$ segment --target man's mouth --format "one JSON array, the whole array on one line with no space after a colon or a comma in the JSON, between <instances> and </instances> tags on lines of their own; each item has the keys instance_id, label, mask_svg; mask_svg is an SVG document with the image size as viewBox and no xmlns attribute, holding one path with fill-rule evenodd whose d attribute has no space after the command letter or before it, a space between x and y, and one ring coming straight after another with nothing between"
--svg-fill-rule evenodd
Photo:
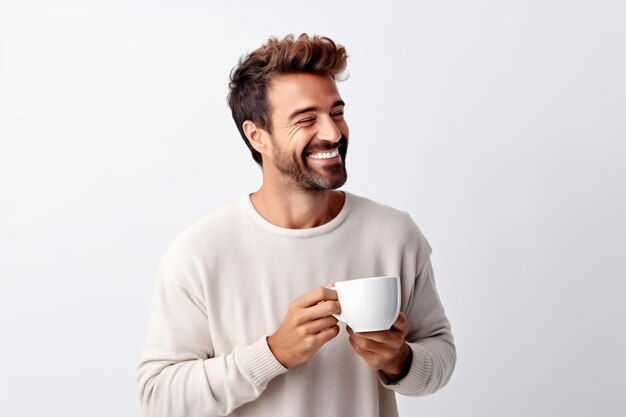
<instances>
[{"instance_id":1,"label":"man's mouth","mask_svg":"<svg viewBox=\"0 0 626 417\"><path fill-rule=\"evenodd\" d=\"M335 149L329 152L316 152L307 154L307 158L308 157L312 159L330 159L339 156L339 152L337 148L335 148Z\"/></svg>"}]
</instances>

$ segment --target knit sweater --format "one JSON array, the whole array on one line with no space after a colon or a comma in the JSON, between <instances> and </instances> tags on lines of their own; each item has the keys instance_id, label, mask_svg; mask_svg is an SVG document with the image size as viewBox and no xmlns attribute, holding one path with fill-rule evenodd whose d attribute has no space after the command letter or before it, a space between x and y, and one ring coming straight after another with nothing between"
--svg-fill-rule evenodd
<instances>
[{"instance_id":1,"label":"knit sweater","mask_svg":"<svg viewBox=\"0 0 626 417\"><path fill-rule=\"evenodd\" d=\"M428 242L407 213L344 191L346 198L340 214L321 226L304 229L286 229L268 222L255 209L248 195L213 212L182 232L164 254L154 290L146 341L137 372L141 402L145 415L151 417L265 416L296 417L397 416L395 394L420 395L432 393L446 384L454 368L456 356L450 325L436 291ZM412 352L410 370L403 379L392 383L382 373L371 370L351 347L345 325L341 324L339 335L321 347L308 362L287 369L273 356L266 340L280 325L292 300L318 287L343 280L395 274L401 278L401 310L407 315L409 330L406 340Z\"/></svg>"}]
</instances>

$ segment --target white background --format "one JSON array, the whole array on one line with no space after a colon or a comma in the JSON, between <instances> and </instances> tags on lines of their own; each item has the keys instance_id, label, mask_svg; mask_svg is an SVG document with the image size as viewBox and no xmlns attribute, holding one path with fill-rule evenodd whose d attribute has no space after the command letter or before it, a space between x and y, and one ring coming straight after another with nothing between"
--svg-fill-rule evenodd
<instances>
[{"instance_id":1,"label":"white background","mask_svg":"<svg viewBox=\"0 0 626 417\"><path fill-rule=\"evenodd\" d=\"M626 3L615 1L317 1L313 2L139 1L14 1L1 1L0 233L0 416L140 416L134 375L146 328L149 299L161 254L180 230L215 208L259 187L261 175L238 134L226 104L228 74L241 55L263 44L269 35L308 32L330 36L348 48L350 78L339 85L351 130L347 190L410 212L431 243L438 288L457 340L458 366L448 387L427 398L398 397L401 416L626 416L626 337L625 312L626 198Z\"/></svg>"}]
</instances>

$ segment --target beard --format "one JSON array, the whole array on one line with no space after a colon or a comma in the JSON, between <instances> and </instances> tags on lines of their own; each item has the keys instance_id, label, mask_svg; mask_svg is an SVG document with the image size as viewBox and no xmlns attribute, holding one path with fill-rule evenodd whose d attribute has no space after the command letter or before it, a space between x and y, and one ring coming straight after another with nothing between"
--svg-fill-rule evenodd
<instances>
[{"instance_id":1,"label":"beard","mask_svg":"<svg viewBox=\"0 0 626 417\"><path fill-rule=\"evenodd\" d=\"M278 171L299 188L306 191L315 192L319 192L338 188L344 185L347 180L347 173L345 165L345 161L347 153L348 141L346 137L342 136L338 143L338 149L340 160L327 166L316 166L309 164L309 159L306 155L311 147L307 147L301 155L293 155L292 157L282 154L275 160L275 165ZM317 150L327 150L334 149L336 145L320 144L314 148Z\"/></svg>"}]
</instances>

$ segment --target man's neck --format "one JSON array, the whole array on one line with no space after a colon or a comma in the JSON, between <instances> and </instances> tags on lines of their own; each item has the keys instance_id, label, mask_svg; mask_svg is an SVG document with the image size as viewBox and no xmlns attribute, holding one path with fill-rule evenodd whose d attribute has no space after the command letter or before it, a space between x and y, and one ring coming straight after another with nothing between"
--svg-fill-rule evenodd
<instances>
[{"instance_id":1,"label":"man's neck","mask_svg":"<svg viewBox=\"0 0 626 417\"><path fill-rule=\"evenodd\" d=\"M250 196L253 205L258 213L269 222L280 227L294 229L300 229L316 227L329 222L339 214L345 202L345 193L333 190L327 190L316 192L290 188L276 188L263 184L261 188Z\"/></svg>"}]
</instances>

